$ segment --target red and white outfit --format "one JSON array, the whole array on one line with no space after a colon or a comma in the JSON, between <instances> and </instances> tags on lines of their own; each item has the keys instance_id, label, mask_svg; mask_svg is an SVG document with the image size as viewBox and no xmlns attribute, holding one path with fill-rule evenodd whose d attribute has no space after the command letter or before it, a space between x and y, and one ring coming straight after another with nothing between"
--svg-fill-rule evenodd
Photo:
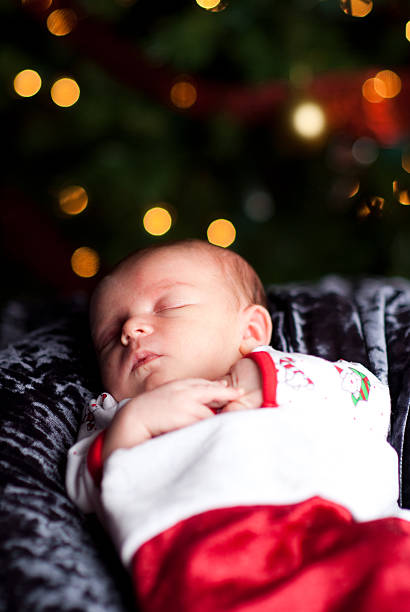
<instances>
[{"instance_id":1,"label":"red and white outfit","mask_svg":"<svg viewBox=\"0 0 410 612\"><path fill-rule=\"evenodd\" d=\"M274 612L364 611L407 612L410 608L410 525L407 512L398 508L398 457L386 440L390 417L389 389L361 365L340 361L333 363L317 357L277 351L269 347L260 347L248 355L259 365L263 378L264 409L224 413L132 447L115 451L102 467L101 456L103 431L126 400L118 404L106 393L90 403L80 430L78 441L69 451L66 487L71 498L86 512L95 511L109 530L123 562L132 574L141 610L176 612Z\"/></svg>"}]
</instances>

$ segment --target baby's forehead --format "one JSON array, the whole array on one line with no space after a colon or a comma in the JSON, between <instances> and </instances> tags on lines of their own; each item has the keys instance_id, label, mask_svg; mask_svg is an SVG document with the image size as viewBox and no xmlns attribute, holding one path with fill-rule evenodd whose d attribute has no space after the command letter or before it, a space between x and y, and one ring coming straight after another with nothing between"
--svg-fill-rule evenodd
<instances>
[{"instance_id":1,"label":"baby's forehead","mask_svg":"<svg viewBox=\"0 0 410 612\"><path fill-rule=\"evenodd\" d=\"M178 283L178 279L184 281L187 272L193 284L202 284L205 280L214 282L219 285L225 281L223 265L218 259L211 254L199 248L170 247L156 250L141 255L137 253L130 256L122 262L110 273L101 280L94 293L93 300L95 304L118 289L131 282L141 283L141 290L146 283L149 288L152 282L159 280L158 284L165 285L168 281Z\"/></svg>"}]
</instances>

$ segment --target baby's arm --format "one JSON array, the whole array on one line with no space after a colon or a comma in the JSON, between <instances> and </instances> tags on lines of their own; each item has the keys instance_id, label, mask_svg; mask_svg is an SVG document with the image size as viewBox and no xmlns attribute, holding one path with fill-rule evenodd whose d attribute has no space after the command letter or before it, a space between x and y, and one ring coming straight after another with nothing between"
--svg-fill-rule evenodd
<instances>
[{"instance_id":1,"label":"baby's arm","mask_svg":"<svg viewBox=\"0 0 410 612\"><path fill-rule=\"evenodd\" d=\"M115 416L105 433L101 459L105 461L111 453L120 448L130 448L159 435L184 427L214 415L210 406L216 404L225 404L238 400L243 392L237 385L228 386L224 381L210 381L203 379L184 379L170 382L160 386L153 390L142 394L128 401Z\"/></svg>"},{"instance_id":2,"label":"baby's arm","mask_svg":"<svg viewBox=\"0 0 410 612\"><path fill-rule=\"evenodd\" d=\"M109 394L103 394L96 400L92 400L88 409L76 443L69 449L66 476L66 487L70 498L85 512L93 512L99 507L99 485L102 475L103 464L110 454L119 448L129 448L137 445L148 439L185 426L214 415L210 405L223 405L239 397L243 390L227 386L225 382L213 382L201 379L188 379L170 382L119 405Z\"/></svg>"}]
</instances>

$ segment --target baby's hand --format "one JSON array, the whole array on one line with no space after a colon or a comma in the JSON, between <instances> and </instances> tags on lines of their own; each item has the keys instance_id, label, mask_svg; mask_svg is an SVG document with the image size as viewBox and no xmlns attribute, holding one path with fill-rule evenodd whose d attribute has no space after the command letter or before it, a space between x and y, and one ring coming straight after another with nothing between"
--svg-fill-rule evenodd
<instances>
[{"instance_id":1,"label":"baby's hand","mask_svg":"<svg viewBox=\"0 0 410 612\"><path fill-rule=\"evenodd\" d=\"M262 384L262 377L258 366L251 358L243 358L236 363L222 380L227 381L229 386L243 389L243 393L239 396L228 402L221 412L227 412L237 410L252 409L261 407L263 403Z\"/></svg>"},{"instance_id":2,"label":"baby's hand","mask_svg":"<svg viewBox=\"0 0 410 612\"><path fill-rule=\"evenodd\" d=\"M170 382L142 394L128 401L115 416L105 434L103 453L103 461L117 448L130 448L153 437L184 427L214 415L210 405L224 405L239 398L243 391L222 381L210 381L203 379L184 379Z\"/></svg>"}]
</instances>

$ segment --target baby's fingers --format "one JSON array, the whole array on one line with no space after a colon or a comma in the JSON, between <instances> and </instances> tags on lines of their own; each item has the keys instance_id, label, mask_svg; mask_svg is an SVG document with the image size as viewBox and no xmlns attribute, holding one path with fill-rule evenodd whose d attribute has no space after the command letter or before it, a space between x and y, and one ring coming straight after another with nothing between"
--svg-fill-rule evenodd
<instances>
[{"instance_id":1,"label":"baby's fingers","mask_svg":"<svg viewBox=\"0 0 410 612\"><path fill-rule=\"evenodd\" d=\"M230 387L223 383L214 382L210 384L202 386L198 386L192 389L192 392L198 401L207 405L211 405L214 407L219 407L225 405L225 404L238 398L244 393L244 389Z\"/></svg>"}]
</instances>

